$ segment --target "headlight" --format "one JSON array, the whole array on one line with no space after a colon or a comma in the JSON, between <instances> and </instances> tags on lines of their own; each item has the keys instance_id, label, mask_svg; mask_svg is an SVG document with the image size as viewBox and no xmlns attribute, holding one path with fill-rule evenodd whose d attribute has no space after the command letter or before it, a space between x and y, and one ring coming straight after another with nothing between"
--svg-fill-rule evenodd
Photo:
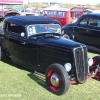
<instances>
[{"instance_id":1,"label":"headlight","mask_svg":"<svg viewBox=\"0 0 100 100\"><path fill-rule=\"evenodd\" d=\"M70 71L72 67L70 63L65 63L64 68L65 66L66 71L69 72Z\"/></svg>"},{"instance_id":2,"label":"headlight","mask_svg":"<svg viewBox=\"0 0 100 100\"><path fill-rule=\"evenodd\" d=\"M94 59L90 58L88 60L88 64L90 67L93 63L93 60Z\"/></svg>"}]
</instances>

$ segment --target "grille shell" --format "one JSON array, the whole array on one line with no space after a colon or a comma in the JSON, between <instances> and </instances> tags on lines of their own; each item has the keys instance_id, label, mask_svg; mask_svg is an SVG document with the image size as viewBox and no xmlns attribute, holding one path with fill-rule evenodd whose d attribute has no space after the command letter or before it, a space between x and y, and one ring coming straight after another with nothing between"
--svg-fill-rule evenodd
<instances>
[{"instance_id":1,"label":"grille shell","mask_svg":"<svg viewBox=\"0 0 100 100\"><path fill-rule=\"evenodd\" d=\"M76 71L76 75L78 82L83 83L87 80L88 70L88 63L87 52L87 48L85 47L81 47L79 48L75 48L74 51L74 55L75 65Z\"/></svg>"}]
</instances>

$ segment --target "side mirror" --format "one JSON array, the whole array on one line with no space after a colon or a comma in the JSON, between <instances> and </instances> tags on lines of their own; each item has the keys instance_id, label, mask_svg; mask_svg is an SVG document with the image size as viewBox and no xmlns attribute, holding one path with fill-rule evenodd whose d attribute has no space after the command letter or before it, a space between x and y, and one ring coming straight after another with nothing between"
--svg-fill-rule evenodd
<instances>
[{"instance_id":1,"label":"side mirror","mask_svg":"<svg viewBox=\"0 0 100 100\"><path fill-rule=\"evenodd\" d=\"M23 31L21 34L21 37L25 37L25 33Z\"/></svg>"}]
</instances>

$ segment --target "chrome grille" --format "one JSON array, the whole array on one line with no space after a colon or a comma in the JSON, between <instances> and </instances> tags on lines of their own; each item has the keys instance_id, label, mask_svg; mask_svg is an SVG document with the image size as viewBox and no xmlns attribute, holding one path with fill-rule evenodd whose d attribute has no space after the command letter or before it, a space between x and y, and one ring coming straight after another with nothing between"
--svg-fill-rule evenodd
<instances>
[{"instance_id":1,"label":"chrome grille","mask_svg":"<svg viewBox=\"0 0 100 100\"><path fill-rule=\"evenodd\" d=\"M88 63L87 52L87 48L85 47L81 47L79 48L75 48L74 51L75 64L76 72L77 80L81 83L85 82L86 78L87 80L88 68Z\"/></svg>"}]
</instances>

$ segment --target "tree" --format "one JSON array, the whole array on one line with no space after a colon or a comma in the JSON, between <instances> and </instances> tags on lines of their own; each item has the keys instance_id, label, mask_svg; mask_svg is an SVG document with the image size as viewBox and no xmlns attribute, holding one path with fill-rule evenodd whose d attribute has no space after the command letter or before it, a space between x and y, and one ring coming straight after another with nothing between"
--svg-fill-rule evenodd
<instances>
[{"instance_id":1,"label":"tree","mask_svg":"<svg viewBox=\"0 0 100 100\"><path fill-rule=\"evenodd\" d=\"M70 7L70 4L66 3L59 3L59 5L63 7L68 8Z\"/></svg>"},{"instance_id":2,"label":"tree","mask_svg":"<svg viewBox=\"0 0 100 100\"><path fill-rule=\"evenodd\" d=\"M99 10L100 8L100 4L99 2L96 6Z\"/></svg>"}]
</instances>

